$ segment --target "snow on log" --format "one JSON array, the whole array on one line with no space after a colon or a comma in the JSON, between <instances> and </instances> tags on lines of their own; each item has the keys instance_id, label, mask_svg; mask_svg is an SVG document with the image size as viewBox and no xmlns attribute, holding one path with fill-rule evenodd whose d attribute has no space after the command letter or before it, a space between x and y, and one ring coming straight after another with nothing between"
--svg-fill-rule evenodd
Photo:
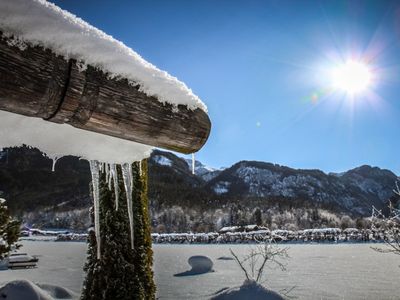
<instances>
[{"instance_id":1,"label":"snow on log","mask_svg":"<svg viewBox=\"0 0 400 300\"><path fill-rule=\"evenodd\" d=\"M33 117L38 117L56 123L66 123L78 128L150 145L164 148L184 153L190 153L199 150L207 140L210 129L210 122L206 113L200 109L191 110L181 104L176 109L172 104L162 103L154 97L150 97L139 90L140 86L132 86L127 79L112 79L105 73L88 65L83 72L74 60L67 61L51 52L40 47L29 47L23 51L18 48L7 43L7 39L3 36L0 42L0 70L1 74L0 95L0 109L11 112Z\"/></svg>"},{"instance_id":2,"label":"snow on log","mask_svg":"<svg viewBox=\"0 0 400 300\"><path fill-rule=\"evenodd\" d=\"M46 1L38 0L1 0L0 5L0 109L57 123L65 123L77 128L140 143L186 153L196 152L202 147L208 138L211 126L206 107L183 83L147 62L135 52L116 40L71 14Z\"/></svg>"}]
</instances>

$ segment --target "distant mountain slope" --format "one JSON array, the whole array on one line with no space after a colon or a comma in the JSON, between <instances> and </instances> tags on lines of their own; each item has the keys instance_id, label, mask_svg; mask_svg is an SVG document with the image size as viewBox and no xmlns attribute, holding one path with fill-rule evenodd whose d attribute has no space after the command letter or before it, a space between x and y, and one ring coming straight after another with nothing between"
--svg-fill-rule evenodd
<instances>
[{"instance_id":1,"label":"distant mountain slope","mask_svg":"<svg viewBox=\"0 0 400 300\"><path fill-rule=\"evenodd\" d=\"M385 202L393 195L392 191L397 177L390 171L368 166L362 166L346 172L341 175L326 174L319 170L298 170L269 163L250 161L242 161L223 171L207 183L205 187L219 195L248 197L283 197L291 199L302 199L321 203L334 204L346 211L366 216L371 210L372 205L381 208Z\"/></svg>"},{"instance_id":2,"label":"distant mountain slope","mask_svg":"<svg viewBox=\"0 0 400 300\"><path fill-rule=\"evenodd\" d=\"M191 206L195 207L207 202L209 195L203 187L206 182L199 176L193 175L187 162L183 159L178 157L172 153L155 150L149 160L149 187L148 192L152 208L157 210L164 206L182 205L183 206Z\"/></svg>"},{"instance_id":3,"label":"distant mountain slope","mask_svg":"<svg viewBox=\"0 0 400 300\"><path fill-rule=\"evenodd\" d=\"M222 169L218 169L207 166L197 160L195 160L195 175L200 176L203 180L208 181L212 180L214 178L222 172ZM186 161L188 164L190 168L191 171L192 169L192 160L190 159L186 159Z\"/></svg>"},{"instance_id":4,"label":"distant mountain slope","mask_svg":"<svg viewBox=\"0 0 400 300\"><path fill-rule=\"evenodd\" d=\"M61 158L57 162L55 172L52 172L52 161L43 155L39 150L26 147L9 148L2 152L0 159L0 191L3 197L7 198L7 203L12 212L17 214L43 207L54 207L64 202L64 209L88 206L90 202L89 193L89 189L90 175L88 162L71 156Z\"/></svg>"},{"instance_id":5,"label":"distant mountain slope","mask_svg":"<svg viewBox=\"0 0 400 300\"><path fill-rule=\"evenodd\" d=\"M255 207L272 207L275 203L299 207L325 207L342 213L366 216L370 214L372 204L381 209L387 200L394 195L392 191L396 180L396 175L390 171L368 166L362 166L340 174L326 174L319 170L298 170L270 163L251 161L241 161L226 169L219 170L208 167L197 161L195 176L191 170L191 162L168 152L155 150L149 160L149 197L153 214L160 214L165 208L174 206L201 211L208 209L226 209L234 204L251 209ZM23 148L10 148L0 153L0 190L8 202L10 209L17 214L51 207L64 210L88 207L90 203L89 192L90 176L88 162L74 157L61 158L57 163L55 172L51 171L52 161L44 156L37 149Z\"/></svg>"}]
</instances>

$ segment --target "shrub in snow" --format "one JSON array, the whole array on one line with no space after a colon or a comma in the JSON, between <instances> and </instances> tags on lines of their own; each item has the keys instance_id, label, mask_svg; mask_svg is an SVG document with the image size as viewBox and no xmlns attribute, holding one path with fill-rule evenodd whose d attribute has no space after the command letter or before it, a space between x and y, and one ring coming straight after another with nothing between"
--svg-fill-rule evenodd
<instances>
[{"instance_id":1,"label":"shrub in snow","mask_svg":"<svg viewBox=\"0 0 400 300\"><path fill-rule=\"evenodd\" d=\"M395 195L393 201L389 201L388 211L389 210L387 217L384 215L381 210L378 210L373 207L372 215L371 219L372 225L372 230L379 233L379 232L383 235L383 239L387 246L386 248L380 248L374 247L373 249L379 252L384 253L390 253L400 255L400 189L396 181L396 188L394 191Z\"/></svg>"},{"instance_id":2,"label":"shrub in snow","mask_svg":"<svg viewBox=\"0 0 400 300\"><path fill-rule=\"evenodd\" d=\"M7 256L13 247L20 247L20 245L15 244L18 240L20 232L20 224L17 220L12 219L10 215L4 199L0 198L0 260Z\"/></svg>"},{"instance_id":3,"label":"shrub in snow","mask_svg":"<svg viewBox=\"0 0 400 300\"><path fill-rule=\"evenodd\" d=\"M265 268L277 267L281 269L282 271L286 270L286 260L289 258L288 253L289 248L285 247L281 247L269 242L265 242L267 243L260 244L254 247L249 247L249 254L245 255L240 259L231 248L230 251L232 255L245 275L247 281L253 281L257 283L260 283L265 275Z\"/></svg>"},{"instance_id":4,"label":"shrub in snow","mask_svg":"<svg viewBox=\"0 0 400 300\"><path fill-rule=\"evenodd\" d=\"M268 289L261 285L265 275L264 271L268 268L277 267L284 271L286 267L285 260L288 259L288 248L281 248L271 243L265 243L250 248L249 253L240 258L230 249L232 255L245 275L245 280L242 286L235 288L225 289L215 294L215 296L211 298L216 300L227 299L262 299L279 300L284 299L284 297L275 292Z\"/></svg>"}]
</instances>

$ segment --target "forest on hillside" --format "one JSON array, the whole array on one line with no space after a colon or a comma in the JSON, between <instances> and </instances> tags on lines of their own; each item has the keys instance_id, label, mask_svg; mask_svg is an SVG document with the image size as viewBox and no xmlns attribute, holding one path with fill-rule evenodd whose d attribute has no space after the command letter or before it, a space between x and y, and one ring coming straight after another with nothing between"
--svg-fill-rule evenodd
<instances>
[{"instance_id":1,"label":"forest on hillside","mask_svg":"<svg viewBox=\"0 0 400 300\"><path fill-rule=\"evenodd\" d=\"M291 230L330 227L346 228L350 227L369 228L369 216L352 213L334 202L318 202L299 197L263 196L217 194L206 186L207 182L200 176L192 174L187 162L171 153L155 151L149 161L149 188L150 216L153 232L206 232L217 231L222 227L227 226L255 224L264 226L270 229L284 229ZM13 215L29 226L43 228L66 228L84 232L90 226L89 209L91 202L89 193L90 177L88 163L75 157L65 157L58 160L54 172L52 172L52 161L36 149L22 147L5 149L0 156L0 190L3 198L8 199L7 203ZM162 154L171 162L171 166L158 163L156 156ZM392 201L396 206L400 202L393 195Z\"/></svg>"}]
</instances>

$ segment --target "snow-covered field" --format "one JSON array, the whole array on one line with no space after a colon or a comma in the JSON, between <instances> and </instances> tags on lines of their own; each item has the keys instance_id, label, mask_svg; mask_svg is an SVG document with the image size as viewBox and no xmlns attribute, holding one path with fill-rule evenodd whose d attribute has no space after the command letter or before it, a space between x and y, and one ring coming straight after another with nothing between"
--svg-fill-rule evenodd
<instances>
[{"instance_id":1,"label":"snow-covered field","mask_svg":"<svg viewBox=\"0 0 400 300\"><path fill-rule=\"evenodd\" d=\"M370 249L370 245L366 244L316 244L300 245L290 245L289 254L291 258L288 262L288 270L284 272L277 270L267 270L268 279L265 284L273 290L278 291L295 287L289 295L302 299L399 299L400 260L398 256L378 253ZM158 291L158 298L163 299L206 299L213 293L225 287L239 286L243 281L243 276L234 261L216 259L222 256L230 256L228 249L232 248L238 255L246 253L249 245L155 245L155 274ZM41 283L60 285L73 291L79 293L83 278L82 266L86 255L86 244L74 242L44 242L24 241L23 251L33 255L39 255L40 260L37 269L0 271L0 285L14 279L26 279ZM213 259L215 272L195 276L173 277L174 274L190 270L187 260L192 255L204 255Z\"/></svg>"}]
</instances>

